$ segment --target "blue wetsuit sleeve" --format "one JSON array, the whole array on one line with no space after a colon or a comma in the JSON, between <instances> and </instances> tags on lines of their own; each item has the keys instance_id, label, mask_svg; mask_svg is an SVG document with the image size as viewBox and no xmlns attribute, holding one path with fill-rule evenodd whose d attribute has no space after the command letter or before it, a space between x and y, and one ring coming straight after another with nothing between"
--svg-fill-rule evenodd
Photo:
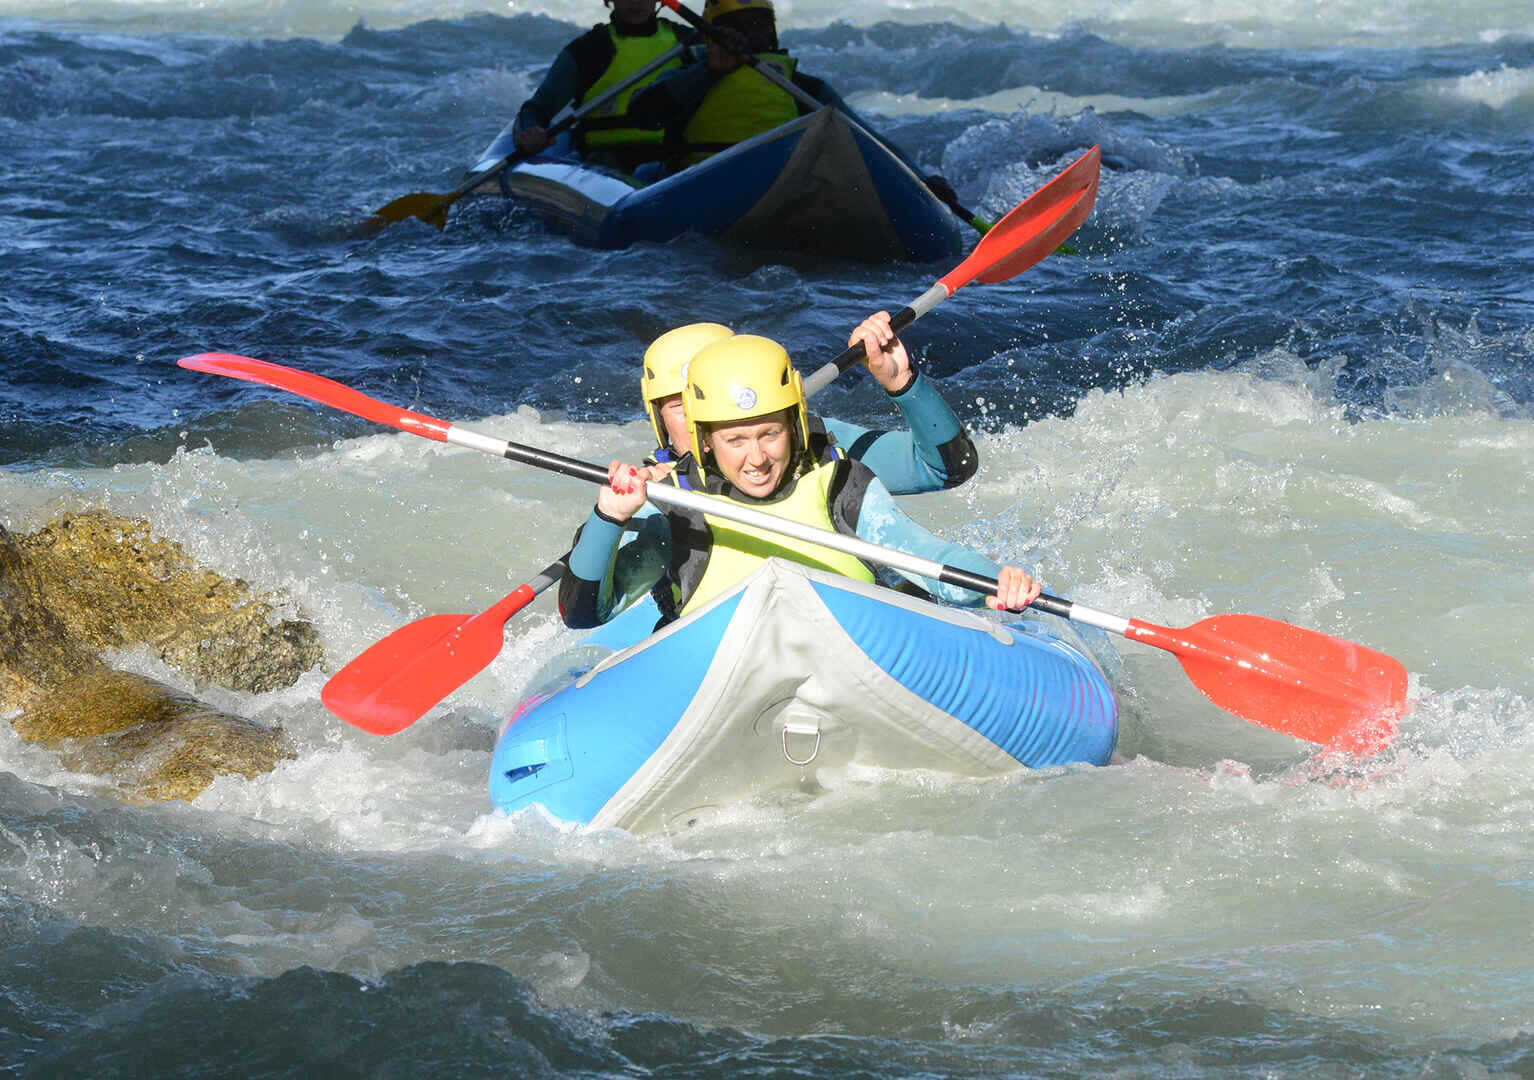
<instances>
[{"instance_id":1,"label":"blue wetsuit sleeve","mask_svg":"<svg viewBox=\"0 0 1534 1080\"><path fill-rule=\"evenodd\" d=\"M978 574L995 577L1000 569L999 565L966 547L942 539L929 532L902 512L885 486L876 479L869 483L859 511L857 535L864 540L903 551ZM937 599L960 606L984 606L983 594L900 571L896 572L924 588Z\"/></svg>"},{"instance_id":2,"label":"blue wetsuit sleeve","mask_svg":"<svg viewBox=\"0 0 1534 1080\"><path fill-rule=\"evenodd\" d=\"M919 372L911 384L893 397L912 435L913 452L918 468L932 485L919 490L957 487L973 477L978 468L978 452L953 411L932 382Z\"/></svg>"},{"instance_id":3,"label":"blue wetsuit sleeve","mask_svg":"<svg viewBox=\"0 0 1534 1080\"><path fill-rule=\"evenodd\" d=\"M625 529L625 536L630 538L633 531L637 529L642 520L661 515L661 511L652 503L646 501L635 513L628 523Z\"/></svg>"},{"instance_id":4,"label":"blue wetsuit sleeve","mask_svg":"<svg viewBox=\"0 0 1534 1080\"><path fill-rule=\"evenodd\" d=\"M651 590L667 568L669 557L669 524L662 514L637 515L623 526L606 518L593 509L567 559L568 570L560 582L559 609L566 626L581 629L601 625Z\"/></svg>"},{"instance_id":5,"label":"blue wetsuit sleeve","mask_svg":"<svg viewBox=\"0 0 1534 1080\"><path fill-rule=\"evenodd\" d=\"M864 462L891 493L899 495L929 492L959 486L972 477L978 469L978 454L971 440L930 380L918 373L911 385L893 397L910 430L903 432L874 431L842 421L823 418L824 425L849 456Z\"/></svg>"},{"instance_id":6,"label":"blue wetsuit sleeve","mask_svg":"<svg viewBox=\"0 0 1534 1080\"><path fill-rule=\"evenodd\" d=\"M603 516L593 509L570 553L568 564L571 573L580 578L593 581L603 581L610 578L611 564L616 554L623 531L622 525Z\"/></svg>"}]
</instances>

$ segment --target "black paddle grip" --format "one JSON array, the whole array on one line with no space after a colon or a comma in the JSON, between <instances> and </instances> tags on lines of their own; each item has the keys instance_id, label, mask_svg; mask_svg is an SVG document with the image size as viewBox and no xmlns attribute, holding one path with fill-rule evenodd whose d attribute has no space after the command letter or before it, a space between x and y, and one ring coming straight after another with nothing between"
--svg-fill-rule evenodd
<instances>
[{"instance_id":1,"label":"black paddle grip","mask_svg":"<svg viewBox=\"0 0 1534 1080\"><path fill-rule=\"evenodd\" d=\"M945 564L937 578L943 583L962 587L988 596L996 593L998 582L996 578L978 574ZM1069 619L1073 602L1042 592L1031 604L1029 608Z\"/></svg>"},{"instance_id":2,"label":"black paddle grip","mask_svg":"<svg viewBox=\"0 0 1534 1080\"><path fill-rule=\"evenodd\" d=\"M863 360L867 353L862 343L858 342L850 346L833 361L839 373L844 373ZM917 315L911 307L907 306L890 318L892 331L897 335L916 321Z\"/></svg>"},{"instance_id":3,"label":"black paddle grip","mask_svg":"<svg viewBox=\"0 0 1534 1080\"><path fill-rule=\"evenodd\" d=\"M522 444L508 442L503 454L508 459L601 485L608 483L607 468Z\"/></svg>"}]
</instances>

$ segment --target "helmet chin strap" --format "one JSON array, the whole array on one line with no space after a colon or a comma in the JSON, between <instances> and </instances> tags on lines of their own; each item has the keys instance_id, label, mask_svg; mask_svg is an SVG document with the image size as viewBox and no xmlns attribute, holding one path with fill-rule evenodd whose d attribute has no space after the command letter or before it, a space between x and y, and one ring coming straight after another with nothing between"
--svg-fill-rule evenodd
<instances>
[{"instance_id":1,"label":"helmet chin strap","mask_svg":"<svg viewBox=\"0 0 1534 1080\"><path fill-rule=\"evenodd\" d=\"M801 472L815 463L811 460L810 449L805 437L808 427L808 418L805 414L806 408L802 401L799 405L792 407L789 428L791 451L791 464L794 472Z\"/></svg>"}]
</instances>

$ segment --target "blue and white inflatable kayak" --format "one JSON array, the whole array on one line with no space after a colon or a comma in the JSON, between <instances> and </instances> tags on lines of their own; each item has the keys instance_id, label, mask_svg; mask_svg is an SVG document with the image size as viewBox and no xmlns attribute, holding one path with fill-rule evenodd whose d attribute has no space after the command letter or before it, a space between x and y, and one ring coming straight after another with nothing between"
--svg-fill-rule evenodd
<instances>
[{"instance_id":1,"label":"blue and white inflatable kayak","mask_svg":"<svg viewBox=\"0 0 1534 1080\"><path fill-rule=\"evenodd\" d=\"M1101 668L1086 652L1040 630L1038 616L1006 625L971 611L945 607L774 558L729 592L654 634L655 608L648 602L626 612L547 665L536 677L496 743L489 790L495 807L510 812L538 804L559 819L644 833L683 827L713 809L777 790L797 789L816 768L861 765L983 776L1071 763L1107 764L1117 742L1117 700Z\"/></svg>"},{"instance_id":2,"label":"blue and white inflatable kayak","mask_svg":"<svg viewBox=\"0 0 1534 1080\"><path fill-rule=\"evenodd\" d=\"M619 249L635 242L667 242L688 231L715 237L728 245L823 254L868 261L949 259L961 252L963 237L959 220L883 142L838 109L827 107L751 138L656 182L644 184L620 172L546 154L504 170L474 190L478 194L499 194L522 201L552 225L586 245ZM516 150L511 124L484 151L471 173L488 169Z\"/></svg>"}]
</instances>

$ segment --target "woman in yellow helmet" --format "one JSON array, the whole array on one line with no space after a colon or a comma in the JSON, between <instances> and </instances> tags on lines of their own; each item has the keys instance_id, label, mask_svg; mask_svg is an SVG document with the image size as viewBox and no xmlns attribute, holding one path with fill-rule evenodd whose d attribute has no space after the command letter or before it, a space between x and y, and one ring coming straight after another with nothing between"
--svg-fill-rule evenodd
<instances>
[{"instance_id":1,"label":"woman in yellow helmet","mask_svg":"<svg viewBox=\"0 0 1534 1080\"><path fill-rule=\"evenodd\" d=\"M668 472L678 459L689 451L690 445L683 403L686 369L691 358L708 345L733 336L733 331L720 323L702 322L677 327L656 339L645 352L641 367L641 396L656 439L656 447L646 464L659 464L664 467L653 475L658 478Z\"/></svg>"},{"instance_id":2,"label":"woman in yellow helmet","mask_svg":"<svg viewBox=\"0 0 1534 1080\"><path fill-rule=\"evenodd\" d=\"M893 494L916 494L957 487L972 477L978 468L978 455L973 442L931 380L922 377L892 329L889 314L882 311L867 318L849 335L848 344L864 344L864 365L889 396L906 421L906 431L873 430L841 420L811 416L811 433L867 464ZM710 322L681 326L657 338L645 353L642 365L641 394L657 443L646 464L664 466L651 476L659 478L692 449L683 409L682 398L687 362L704 347L734 334L727 326Z\"/></svg>"},{"instance_id":3,"label":"woman in yellow helmet","mask_svg":"<svg viewBox=\"0 0 1534 1080\"><path fill-rule=\"evenodd\" d=\"M1000 567L975 553L937 538L904 515L868 467L827 447L817 454L799 378L780 344L755 335L733 335L705 347L689 361L684 394L685 416L696 455L685 462L689 486L714 498L739 502L774 515L893 547L999 579L998 592L984 600L992 609L1020 610L1039 594L1039 584L1020 567ZM647 528L619 552L623 528L645 503L643 467L612 461L608 479L570 557L560 596L562 616L570 627L598 626L626 605L626 600L660 583L667 587L656 591L666 619L682 616L734 584L768 557L778 556L872 582L875 571L856 559L836 551L732 523L710 515L671 510L664 515L665 529ZM924 578L914 583L949 603L974 604L974 594Z\"/></svg>"},{"instance_id":4,"label":"woman in yellow helmet","mask_svg":"<svg viewBox=\"0 0 1534 1080\"><path fill-rule=\"evenodd\" d=\"M887 311L867 318L850 336L848 344L863 343L866 367L895 403L908 424L905 431L872 430L844 421L811 415L808 422L812 452L819 458L838 451L865 463L893 495L915 494L957 487L972 477L978 469L978 454L971 439L933 384L916 370L903 344L894 334ZM718 322L686 324L658 337L647 350L642 361L641 394L657 445L644 461L646 478L690 486L689 467L692 443L682 402L688 363L702 348L733 336L733 331ZM593 608L598 601L591 581L567 576L560 604L572 611ZM624 539L628 543L638 531L664 526L655 507L647 503L628 521ZM619 590L620 607L638 596L627 588ZM663 590L657 590L657 601L664 601Z\"/></svg>"}]
</instances>

